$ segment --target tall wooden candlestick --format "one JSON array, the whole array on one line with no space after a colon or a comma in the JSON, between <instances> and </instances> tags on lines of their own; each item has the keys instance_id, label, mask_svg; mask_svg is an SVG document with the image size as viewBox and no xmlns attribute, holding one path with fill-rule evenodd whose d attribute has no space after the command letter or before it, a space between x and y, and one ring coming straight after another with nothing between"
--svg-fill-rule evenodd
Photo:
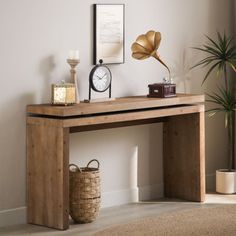
<instances>
[{"instance_id":1,"label":"tall wooden candlestick","mask_svg":"<svg viewBox=\"0 0 236 236\"><path fill-rule=\"evenodd\" d=\"M74 83L75 84L76 96L76 103L80 103L78 89L77 73L76 67L80 61L78 60L80 59L67 59L68 64L71 66L71 71L70 69L71 75L71 79Z\"/></svg>"}]
</instances>

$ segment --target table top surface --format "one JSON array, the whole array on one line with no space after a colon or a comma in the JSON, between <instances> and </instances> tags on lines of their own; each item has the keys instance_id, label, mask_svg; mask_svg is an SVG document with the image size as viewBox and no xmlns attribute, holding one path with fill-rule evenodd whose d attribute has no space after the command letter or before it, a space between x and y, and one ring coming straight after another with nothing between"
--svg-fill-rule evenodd
<instances>
[{"instance_id":1,"label":"table top surface","mask_svg":"<svg viewBox=\"0 0 236 236\"><path fill-rule=\"evenodd\" d=\"M165 98L149 98L146 96L137 96L116 98L115 100L99 102L88 103L82 102L69 106L62 106L47 104L40 104L28 105L26 110L28 114L33 115L43 115L52 116L65 117L85 115L90 115L102 113L117 112L127 111L132 110L146 109L176 106L183 105L188 105L192 104L203 103L205 99L204 95L184 94L177 94L177 97Z\"/></svg>"}]
</instances>

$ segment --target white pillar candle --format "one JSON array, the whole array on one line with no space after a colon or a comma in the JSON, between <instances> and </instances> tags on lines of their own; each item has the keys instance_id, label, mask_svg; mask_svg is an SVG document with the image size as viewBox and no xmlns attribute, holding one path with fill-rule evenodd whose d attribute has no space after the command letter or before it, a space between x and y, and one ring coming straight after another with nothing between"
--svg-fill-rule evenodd
<instances>
[{"instance_id":1,"label":"white pillar candle","mask_svg":"<svg viewBox=\"0 0 236 236\"><path fill-rule=\"evenodd\" d=\"M79 58L79 51L77 50L70 50L69 53L69 59L74 59L78 60Z\"/></svg>"}]
</instances>

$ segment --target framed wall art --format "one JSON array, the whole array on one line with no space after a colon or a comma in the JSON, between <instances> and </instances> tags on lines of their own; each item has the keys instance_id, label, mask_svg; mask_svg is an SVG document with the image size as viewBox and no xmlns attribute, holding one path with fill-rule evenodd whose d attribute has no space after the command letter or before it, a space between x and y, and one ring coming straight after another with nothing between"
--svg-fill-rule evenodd
<instances>
[{"instance_id":1,"label":"framed wall art","mask_svg":"<svg viewBox=\"0 0 236 236\"><path fill-rule=\"evenodd\" d=\"M98 64L100 59L102 59L104 64L113 64L124 63L124 18L125 4L94 4L94 54L93 63Z\"/></svg>"}]
</instances>

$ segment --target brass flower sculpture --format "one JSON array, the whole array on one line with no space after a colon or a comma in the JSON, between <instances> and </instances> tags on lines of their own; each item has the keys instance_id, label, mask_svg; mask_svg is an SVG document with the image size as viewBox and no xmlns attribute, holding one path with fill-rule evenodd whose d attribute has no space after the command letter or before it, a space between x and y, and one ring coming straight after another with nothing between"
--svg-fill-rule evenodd
<instances>
[{"instance_id":1,"label":"brass flower sculpture","mask_svg":"<svg viewBox=\"0 0 236 236\"><path fill-rule=\"evenodd\" d=\"M170 76L170 71L167 65L160 59L160 55L157 53L157 49L159 48L161 40L161 34L160 32L156 32L151 30L152 31L148 31L144 36L144 34L140 35L132 45L131 49L132 51L132 57L139 60L143 60L150 57L151 56L158 60L160 63L166 67Z\"/></svg>"}]
</instances>

